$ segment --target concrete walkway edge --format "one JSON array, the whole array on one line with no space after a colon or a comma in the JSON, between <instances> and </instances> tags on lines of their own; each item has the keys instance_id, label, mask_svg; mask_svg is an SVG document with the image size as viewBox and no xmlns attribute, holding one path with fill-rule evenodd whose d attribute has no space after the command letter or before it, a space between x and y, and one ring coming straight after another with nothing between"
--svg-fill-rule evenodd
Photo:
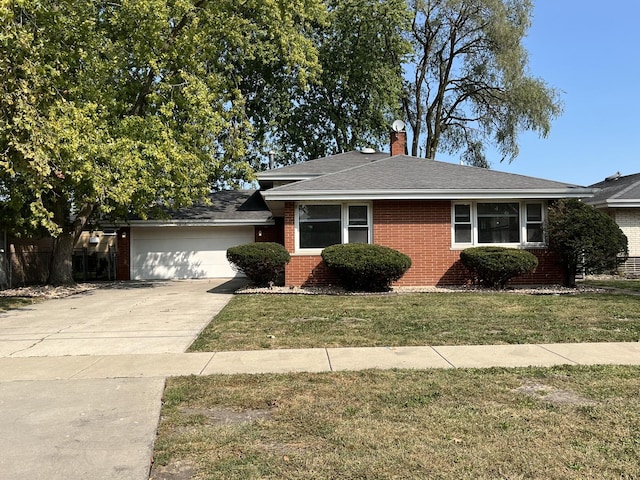
<instances>
[{"instance_id":1,"label":"concrete walkway edge","mask_svg":"<svg viewBox=\"0 0 640 480\"><path fill-rule=\"evenodd\" d=\"M75 380L118 378L146 378L194 375L349 371L369 369L412 369L514 367L569 365L590 365L605 364L640 365L640 343L636 342L613 343L541 344L383 347L317 348L215 352L44 357L0 357L0 382L20 381Z\"/></svg>"}]
</instances>

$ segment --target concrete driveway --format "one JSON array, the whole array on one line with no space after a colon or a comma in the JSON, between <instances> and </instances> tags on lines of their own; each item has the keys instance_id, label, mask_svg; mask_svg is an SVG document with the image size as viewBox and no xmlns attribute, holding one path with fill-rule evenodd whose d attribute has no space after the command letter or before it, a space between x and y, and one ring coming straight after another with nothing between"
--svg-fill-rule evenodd
<instances>
[{"instance_id":1,"label":"concrete driveway","mask_svg":"<svg viewBox=\"0 0 640 480\"><path fill-rule=\"evenodd\" d=\"M60 361L75 362L107 355L111 358L131 359L139 354L181 353L185 351L198 334L230 299L232 292L242 284L242 280L199 280L162 282L130 282L62 299L50 300L17 310L0 314L0 363L3 370L0 382L0 477L15 480L142 480L147 479L164 388L164 377L16 381L6 380L21 373L5 370L19 368L23 362L44 362L43 370L55 369Z\"/></svg>"},{"instance_id":2,"label":"concrete driveway","mask_svg":"<svg viewBox=\"0 0 640 480\"><path fill-rule=\"evenodd\" d=\"M64 356L69 355L110 355L164 353L183 353L198 334L228 301L233 290L242 284L242 280L211 280L156 282L129 282L76 295L62 299L50 300L0 314L0 357Z\"/></svg>"}]
</instances>

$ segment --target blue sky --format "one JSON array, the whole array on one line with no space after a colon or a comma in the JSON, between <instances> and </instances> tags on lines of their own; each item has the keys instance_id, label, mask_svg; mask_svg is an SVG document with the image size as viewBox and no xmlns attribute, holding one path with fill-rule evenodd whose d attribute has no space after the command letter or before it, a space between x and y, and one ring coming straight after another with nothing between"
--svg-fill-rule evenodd
<instances>
[{"instance_id":1,"label":"blue sky","mask_svg":"<svg viewBox=\"0 0 640 480\"><path fill-rule=\"evenodd\" d=\"M488 156L493 169L583 185L593 184L618 171L623 175L640 172L640 55L640 37L638 23L640 16L640 3L636 0L612 0L608 2L597 2L593 0L535 0L533 23L525 42L529 55L530 73L560 91L565 112L554 121L549 136L540 139L536 134L524 133L520 136L520 154L511 164L499 162L499 157ZM456 161L439 154L439 160Z\"/></svg>"}]
</instances>

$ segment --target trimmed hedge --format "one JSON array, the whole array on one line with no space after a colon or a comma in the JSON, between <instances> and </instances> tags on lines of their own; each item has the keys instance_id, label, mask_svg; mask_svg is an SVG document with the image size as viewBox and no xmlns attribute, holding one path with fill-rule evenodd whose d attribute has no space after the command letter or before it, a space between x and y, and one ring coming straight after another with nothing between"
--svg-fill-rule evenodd
<instances>
[{"instance_id":1,"label":"trimmed hedge","mask_svg":"<svg viewBox=\"0 0 640 480\"><path fill-rule=\"evenodd\" d=\"M277 282L278 278L284 271L285 266L290 260L290 256L285 247L277 243L269 242L256 242L237 246L228 249L226 254L227 258L234 266L238 270L244 273L254 285L261 287L271 286Z\"/></svg>"},{"instance_id":2,"label":"trimmed hedge","mask_svg":"<svg viewBox=\"0 0 640 480\"><path fill-rule=\"evenodd\" d=\"M515 276L533 271L538 266L538 260L536 256L525 250L501 247L488 247L476 247L463 250L460 254L460 259L464 265L475 273L480 284L491 288L504 289L509 280Z\"/></svg>"},{"instance_id":3,"label":"trimmed hedge","mask_svg":"<svg viewBox=\"0 0 640 480\"><path fill-rule=\"evenodd\" d=\"M322 257L326 265L335 272L344 287L351 291L367 291L371 292L388 291L392 283L402 277L411 265L410 257L396 250L384 246L358 243L359 244L338 244L325 248L322 252Z\"/></svg>"}]
</instances>

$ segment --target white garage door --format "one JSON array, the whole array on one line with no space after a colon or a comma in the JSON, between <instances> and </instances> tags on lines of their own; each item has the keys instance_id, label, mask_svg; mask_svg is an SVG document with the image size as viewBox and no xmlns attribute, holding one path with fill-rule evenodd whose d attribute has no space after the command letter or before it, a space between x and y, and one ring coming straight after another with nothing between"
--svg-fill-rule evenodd
<instances>
[{"instance_id":1,"label":"white garage door","mask_svg":"<svg viewBox=\"0 0 640 480\"><path fill-rule=\"evenodd\" d=\"M149 279L224 278L238 275L226 259L226 251L228 247L254 242L254 230L252 226L238 227L150 227L131 228L131 279Z\"/></svg>"}]
</instances>

